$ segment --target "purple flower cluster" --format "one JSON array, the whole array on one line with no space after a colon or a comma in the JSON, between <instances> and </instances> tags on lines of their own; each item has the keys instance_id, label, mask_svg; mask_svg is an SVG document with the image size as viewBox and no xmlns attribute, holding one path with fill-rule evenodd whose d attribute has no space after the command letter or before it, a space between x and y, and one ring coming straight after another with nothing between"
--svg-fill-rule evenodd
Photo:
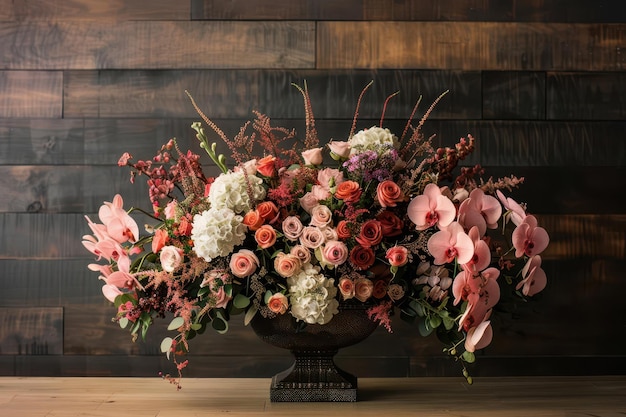
<instances>
[{"instance_id":1,"label":"purple flower cluster","mask_svg":"<svg viewBox=\"0 0 626 417\"><path fill-rule=\"evenodd\" d=\"M363 181L368 182L373 180L381 182L392 177L391 167L395 166L395 162L398 158L398 151L392 147L385 147L378 152L371 150L365 151L351 157L343 163L343 167L347 170L350 178L361 178Z\"/></svg>"}]
</instances>

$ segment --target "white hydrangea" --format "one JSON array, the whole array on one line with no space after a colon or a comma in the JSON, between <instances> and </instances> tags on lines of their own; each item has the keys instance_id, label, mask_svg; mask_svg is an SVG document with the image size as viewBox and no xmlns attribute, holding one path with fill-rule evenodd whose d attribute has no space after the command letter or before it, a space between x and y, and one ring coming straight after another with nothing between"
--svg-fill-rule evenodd
<instances>
[{"instance_id":1,"label":"white hydrangea","mask_svg":"<svg viewBox=\"0 0 626 417\"><path fill-rule=\"evenodd\" d=\"M304 321L309 324L325 324L329 322L334 315L338 313L338 302L336 298L337 289L334 285L334 279L326 277L320 273L320 268L307 262L299 273L287 279L288 284L291 309L291 313L296 319Z\"/></svg>"},{"instance_id":2,"label":"white hydrangea","mask_svg":"<svg viewBox=\"0 0 626 417\"><path fill-rule=\"evenodd\" d=\"M243 172L230 172L219 175L211 185L208 198L212 208L227 208L238 214L250 211L252 206L248 192L248 185L246 181L246 177ZM265 198L265 190L262 185L262 179L254 175L249 174L247 177L254 200L261 200Z\"/></svg>"},{"instance_id":3,"label":"white hydrangea","mask_svg":"<svg viewBox=\"0 0 626 417\"><path fill-rule=\"evenodd\" d=\"M227 208L211 207L210 209L195 215L193 220L191 236L194 243L194 250L197 255L209 262L214 258L222 256L226 256L233 252L234 247L243 243L246 235L247 228L243 223L243 217L239 215Z\"/></svg>"},{"instance_id":4,"label":"white hydrangea","mask_svg":"<svg viewBox=\"0 0 626 417\"><path fill-rule=\"evenodd\" d=\"M350 146L351 148L350 155L354 155L369 150L378 151L383 146L388 146L390 145L397 149L399 146L399 142L397 137L388 130L390 129L373 126L371 128L362 130L356 133L349 141Z\"/></svg>"}]
</instances>

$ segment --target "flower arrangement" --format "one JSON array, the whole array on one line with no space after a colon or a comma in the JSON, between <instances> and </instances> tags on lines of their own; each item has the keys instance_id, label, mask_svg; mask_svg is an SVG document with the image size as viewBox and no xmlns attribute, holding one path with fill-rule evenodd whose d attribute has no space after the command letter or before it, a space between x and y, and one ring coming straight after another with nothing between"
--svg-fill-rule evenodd
<instances>
[{"instance_id":1,"label":"flower arrangement","mask_svg":"<svg viewBox=\"0 0 626 417\"><path fill-rule=\"evenodd\" d=\"M192 124L200 144L222 173L214 177L205 176L197 154L180 150L175 139L169 140L152 160L137 160L125 152L118 164L131 168L131 181L145 174L153 213L142 211L152 220L143 237L130 212L141 209L125 210L120 194L99 208L99 224L86 218L93 235L83 236L83 245L105 263L88 265L104 282L102 294L118 308L115 319L135 337L144 336L156 318L170 317L169 329L176 334L163 340L160 349L175 361L179 375L169 379L178 384L181 371L188 363L178 357L189 350L189 340L209 327L220 333L227 332L229 319L240 313L246 325L257 313L269 318L290 313L301 326L329 323L337 313L340 303L369 303L368 316L391 331L391 318L396 316L415 323L422 337L435 332L445 344L444 351L461 362L465 377L472 383L465 364L475 361L474 352L490 344L493 334L489 319L504 290L525 299L541 291L547 283L540 256L550 239L532 214L505 194L524 181L516 176L484 180L482 167L458 167L458 163L473 151L475 140L470 134L452 147L433 149L432 138L424 138L422 126L442 96L436 99L416 125L413 121L418 101L400 137L383 127L385 103L380 125L356 132L358 109L367 86L358 98L353 125L345 140L319 144L307 87L298 88L304 99L306 134L301 142L293 130L272 126L268 117L260 113L231 140L190 100L207 126L229 146L235 164L231 170L200 122Z\"/></svg>"}]
</instances>

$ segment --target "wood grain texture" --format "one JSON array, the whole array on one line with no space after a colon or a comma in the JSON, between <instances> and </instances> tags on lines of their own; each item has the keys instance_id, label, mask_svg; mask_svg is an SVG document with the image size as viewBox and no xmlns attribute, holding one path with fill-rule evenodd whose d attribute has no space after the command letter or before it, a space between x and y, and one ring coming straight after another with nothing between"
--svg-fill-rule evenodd
<instances>
[{"instance_id":1,"label":"wood grain texture","mask_svg":"<svg viewBox=\"0 0 626 417\"><path fill-rule=\"evenodd\" d=\"M210 22L142 21L116 22L29 21L0 23L0 69L125 69L236 68L313 68L315 56L315 35L313 22L228 22L224 21Z\"/></svg>"},{"instance_id":2,"label":"wood grain texture","mask_svg":"<svg viewBox=\"0 0 626 417\"><path fill-rule=\"evenodd\" d=\"M318 24L317 68L403 68L477 70L546 70L619 71L626 67L625 56L619 51L626 38L626 24L567 24L464 22L397 22L392 25L382 22L325 22ZM565 52L561 39L568 39Z\"/></svg>"},{"instance_id":3,"label":"wood grain texture","mask_svg":"<svg viewBox=\"0 0 626 417\"><path fill-rule=\"evenodd\" d=\"M425 1L421 0L345 0L341 2L330 0L320 0L313 2L297 2L269 0L192 0L192 18L212 20L266 20L283 19L306 20L365 20L378 21L382 20L403 21L489 21L512 22L604 22L625 23L620 0L602 0L592 3L579 1L572 8L572 2L565 0L552 1L540 0L514 1L458 0Z\"/></svg>"},{"instance_id":4,"label":"wood grain texture","mask_svg":"<svg viewBox=\"0 0 626 417\"><path fill-rule=\"evenodd\" d=\"M55 20L189 20L190 14L190 1L174 2L170 0L136 0L132 1L114 0L103 2L95 0L22 0L18 1L6 0L0 0L0 21L7 20L21 21L32 20L48 21Z\"/></svg>"},{"instance_id":5,"label":"wood grain texture","mask_svg":"<svg viewBox=\"0 0 626 417\"><path fill-rule=\"evenodd\" d=\"M520 119L541 120L545 119L546 85L546 77L544 72L501 72L482 71L483 98L483 119Z\"/></svg>"},{"instance_id":6,"label":"wood grain texture","mask_svg":"<svg viewBox=\"0 0 626 417\"><path fill-rule=\"evenodd\" d=\"M611 74L607 73L584 73L548 72L546 82L547 91L546 95L547 101L546 105L547 119L552 120L626 120L626 73Z\"/></svg>"},{"instance_id":7,"label":"wood grain texture","mask_svg":"<svg viewBox=\"0 0 626 417\"><path fill-rule=\"evenodd\" d=\"M40 117L57 118L62 117L62 96L63 80L61 72L35 71L4 71L0 70L0 118ZM4 58L0 58L1 63Z\"/></svg>"},{"instance_id":8,"label":"wood grain texture","mask_svg":"<svg viewBox=\"0 0 626 417\"><path fill-rule=\"evenodd\" d=\"M0 307L0 355L59 355L63 353L63 307L32 307L10 308Z\"/></svg>"}]
</instances>

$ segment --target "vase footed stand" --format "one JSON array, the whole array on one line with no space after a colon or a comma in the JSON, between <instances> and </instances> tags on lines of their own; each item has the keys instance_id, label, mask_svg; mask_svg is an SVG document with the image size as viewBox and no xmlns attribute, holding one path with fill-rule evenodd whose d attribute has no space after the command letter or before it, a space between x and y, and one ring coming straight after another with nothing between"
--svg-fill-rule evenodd
<instances>
[{"instance_id":1,"label":"vase footed stand","mask_svg":"<svg viewBox=\"0 0 626 417\"><path fill-rule=\"evenodd\" d=\"M274 376L270 388L270 401L275 402L355 402L357 398L357 378L337 367L333 359L338 350L332 351L291 351L295 358L294 364L288 369Z\"/></svg>"}]
</instances>

